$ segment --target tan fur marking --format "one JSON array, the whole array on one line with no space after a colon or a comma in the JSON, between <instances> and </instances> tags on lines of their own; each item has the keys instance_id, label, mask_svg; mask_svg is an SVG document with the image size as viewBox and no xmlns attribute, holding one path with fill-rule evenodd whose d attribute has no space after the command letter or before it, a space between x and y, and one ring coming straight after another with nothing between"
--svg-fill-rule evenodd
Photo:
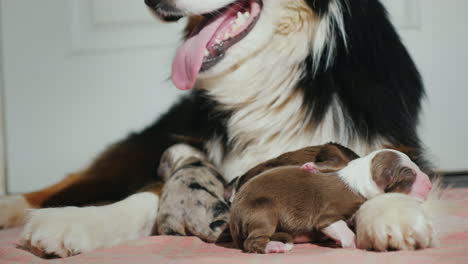
<instances>
[{"instance_id":1,"label":"tan fur marking","mask_svg":"<svg viewBox=\"0 0 468 264\"><path fill-rule=\"evenodd\" d=\"M25 194L24 197L30 205L34 208L40 208L43 204L46 201L55 194L70 186L71 185L80 181L80 179L84 178L86 174L86 170L82 172L74 173L70 174L61 181L53 185L37 191Z\"/></svg>"},{"instance_id":2,"label":"tan fur marking","mask_svg":"<svg viewBox=\"0 0 468 264\"><path fill-rule=\"evenodd\" d=\"M150 192L158 196L159 197L161 196L162 190L164 186L164 183L162 182L156 182L147 186L140 191L141 192Z\"/></svg>"},{"instance_id":3,"label":"tan fur marking","mask_svg":"<svg viewBox=\"0 0 468 264\"><path fill-rule=\"evenodd\" d=\"M317 23L317 16L311 10L304 1L290 1L285 5L285 9L289 10L291 14L287 16L282 17L278 25L275 33L282 35L288 35L292 33L298 32L302 32L306 24L313 24Z\"/></svg>"},{"instance_id":4,"label":"tan fur marking","mask_svg":"<svg viewBox=\"0 0 468 264\"><path fill-rule=\"evenodd\" d=\"M415 148L409 146L403 145L384 145L383 147L387 149L392 149L397 151L402 152L408 155L409 154L413 153L415 150Z\"/></svg>"}]
</instances>

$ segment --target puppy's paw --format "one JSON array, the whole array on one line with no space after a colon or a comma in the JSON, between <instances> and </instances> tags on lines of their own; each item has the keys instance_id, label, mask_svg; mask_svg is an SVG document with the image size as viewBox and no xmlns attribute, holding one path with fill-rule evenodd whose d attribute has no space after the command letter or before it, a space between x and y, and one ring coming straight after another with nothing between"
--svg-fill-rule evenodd
<instances>
[{"instance_id":1,"label":"puppy's paw","mask_svg":"<svg viewBox=\"0 0 468 264\"><path fill-rule=\"evenodd\" d=\"M352 249L356 248L356 244L355 237L351 237L353 238L346 238L339 241L337 241L339 245L343 248L352 248Z\"/></svg>"},{"instance_id":2,"label":"puppy's paw","mask_svg":"<svg viewBox=\"0 0 468 264\"><path fill-rule=\"evenodd\" d=\"M185 236L186 234L185 229L184 220L182 217L175 215L171 214L168 212L162 212L162 210L160 210L156 219L157 233L158 235L175 236ZM173 210L176 210L180 208L177 208Z\"/></svg>"},{"instance_id":3,"label":"puppy's paw","mask_svg":"<svg viewBox=\"0 0 468 264\"><path fill-rule=\"evenodd\" d=\"M379 251L394 250L413 250L433 247L437 245L437 238L431 220L424 211L420 200L407 195L394 193L390 194L384 194L370 200L363 204L356 215L356 220L357 242L359 248Z\"/></svg>"},{"instance_id":4,"label":"puppy's paw","mask_svg":"<svg viewBox=\"0 0 468 264\"><path fill-rule=\"evenodd\" d=\"M249 253L257 253L264 254L268 252L266 252L267 246L267 244L270 242L268 238L264 237L261 237L257 238L249 238L244 241L244 246L243 248L244 252Z\"/></svg>"},{"instance_id":5,"label":"puppy's paw","mask_svg":"<svg viewBox=\"0 0 468 264\"><path fill-rule=\"evenodd\" d=\"M141 193L132 196L120 202L111 205L98 207L86 207L82 208L72 207L32 210L29 214L22 236L22 245L33 253L41 257L67 257L91 251L99 248L115 246L126 241L149 235L153 226L157 210L157 197L148 193Z\"/></svg>"},{"instance_id":6,"label":"puppy's paw","mask_svg":"<svg viewBox=\"0 0 468 264\"><path fill-rule=\"evenodd\" d=\"M25 213L26 215L26 210L32 208L22 195L16 195L14 196L8 196L0 197L0 229L12 227L17 226L23 224Z\"/></svg>"},{"instance_id":7,"label":"puppy's paw","mask_svg":"<svg viewBox=\"0 0 468 264\"><path fill-rule=\"evenodd\" d=\"M286 253L292 250L293 246L293 244L286 244L282 242L276 241L271 241L269 242L268 242L265 248L265 253L269 254L272 253Z\"/></svg>"}]
</instances>

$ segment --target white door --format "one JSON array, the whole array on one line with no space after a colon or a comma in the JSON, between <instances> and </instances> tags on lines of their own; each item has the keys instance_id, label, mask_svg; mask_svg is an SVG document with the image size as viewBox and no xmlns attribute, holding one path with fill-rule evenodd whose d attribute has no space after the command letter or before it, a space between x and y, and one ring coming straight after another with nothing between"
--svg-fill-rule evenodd
<instances>
[{"instance_id":1,"label":"white door","mask_svg":"<svg viewBox=\"0 0 468 264\"><path fill-rule=\"evenodd\" d=\"M1 0L1 21L3 65L8 187L9 192L29 191L45 186L62 178L65 174L79 169L87 164L109 144L123 137L131 131L141 129L169 107L179 94L168 80L170 64L183 22L175 25L163 25L150 16L142 0ZM422 72L428 91L428 99L422 121L421 132L424 141L439 168L446 171L468 170L468 119L464 101L468 98L465 86L468 81L464 63L468 60L468 36L466 27L468 20L465 13L468 8L467 0L386 0L401 33Z\"/></svg>"},{"instance_id":2,"label":"white door","mask_svg":"<svg viewBox=\"0 0 468 264\"><path fill-rule=\"evenodd\" d=\"M440 171L451 172L468 172L468 108L466 102L468 98L468 76L467 72L468 50L468 18L466 14L468 7L468 1L464 0L385 0L398 25L402 37L420 70L423 77L427 92L419 131L430 156Z\"/></svg>"}]
</instances>

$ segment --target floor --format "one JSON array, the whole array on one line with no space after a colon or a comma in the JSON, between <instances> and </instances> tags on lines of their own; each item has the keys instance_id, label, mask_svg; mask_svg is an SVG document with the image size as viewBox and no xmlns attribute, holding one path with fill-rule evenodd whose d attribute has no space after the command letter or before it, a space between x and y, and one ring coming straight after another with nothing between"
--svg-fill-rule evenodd
<instances>
[{"instance_id":1,"label":"floor","mask_svg":"<svg viewBox=\"0 0 468 264\"><path fill-rule=\"evenodd\" d=\"M444 179L444 183L448 186L456 188L464 188L468 187L468 175L453 175L455 176L449 175L451 176L445 176Z\"/></svg>"}]
</instances>

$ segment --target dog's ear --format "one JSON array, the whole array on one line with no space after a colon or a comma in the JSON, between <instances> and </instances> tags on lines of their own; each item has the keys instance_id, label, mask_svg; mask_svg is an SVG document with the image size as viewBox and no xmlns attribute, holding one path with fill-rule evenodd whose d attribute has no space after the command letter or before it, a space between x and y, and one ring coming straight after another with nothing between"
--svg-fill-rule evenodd
<instances>
[{"instance_id":1,"label":"dog's ear","mask_svg":"<svg viewBox=\"0 0 468 264\"><path fill-rule=\"evenodd\" d=\"M341 145L332 143L328 143L323 146L318 153L315 160L315 163L320 172L324 172L324 173L337 171L345 167L350 161L359 157L359 156L349 149Z\"/></svg>"}]
</instances>

